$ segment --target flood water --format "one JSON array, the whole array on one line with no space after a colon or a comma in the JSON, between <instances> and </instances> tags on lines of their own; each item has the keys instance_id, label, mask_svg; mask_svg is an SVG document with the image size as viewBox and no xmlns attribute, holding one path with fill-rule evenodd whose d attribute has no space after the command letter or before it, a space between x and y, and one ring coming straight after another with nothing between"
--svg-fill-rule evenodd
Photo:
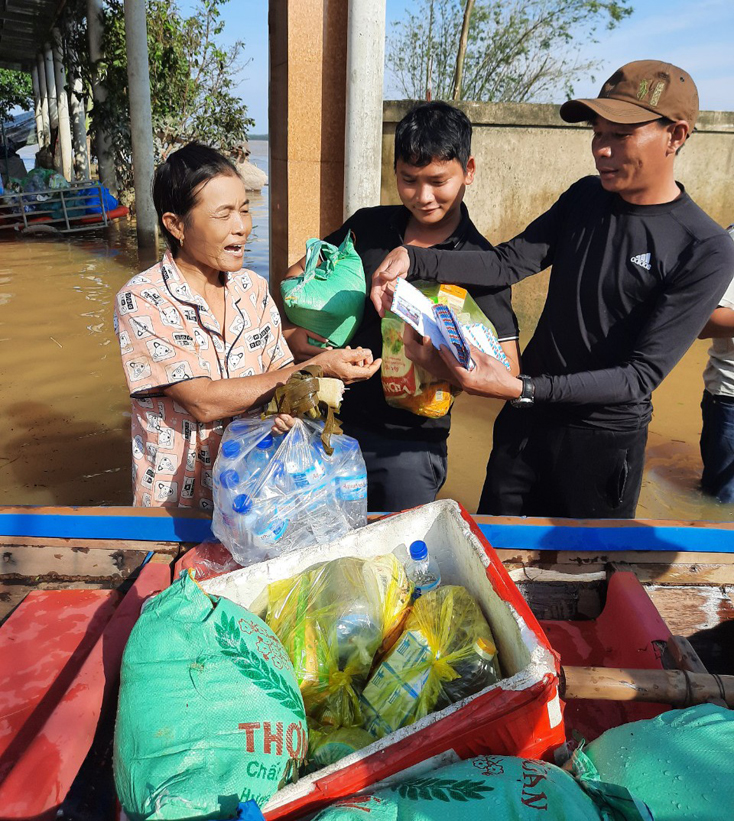
<instances>
[{"instance_id":1,"label":"flood water","mask_svg":"<svg viewBox=\"0 0 734 821\"><path fill-rule=\"evenodd\" d=\"M130 503L129 403L112 321L114 295L124 282L152 262L138 256L133 223L120 221L110 228L64 238L38 237L0 240L0 504L63 505L124 505ZM650 429L647 466L638 513L639 518L734 520L734 509L711 501L698 492L701 377L708 343L697 342L654 395L655 413ZM440 496L459 500L471 511L475 510L491 445L491 427L500 403L461 395L456 404L449 446L449 479ZM267 277L268 204L266 187L261 194L250 194L254 225L244 265ZM529 339L542 307L547 280L541 275L516 286L513 299L521 323L523 344ZM267 168L267 142L252 141L252 161Z\"/></svg>"}]
</instances>

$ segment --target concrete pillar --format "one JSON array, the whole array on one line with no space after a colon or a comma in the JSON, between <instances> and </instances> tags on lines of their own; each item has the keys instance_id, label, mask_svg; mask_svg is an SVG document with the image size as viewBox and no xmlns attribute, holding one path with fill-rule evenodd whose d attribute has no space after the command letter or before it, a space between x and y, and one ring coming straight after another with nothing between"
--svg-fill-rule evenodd
<instances>
[{"instance_id":1,"label":"concrete pillar","mask_svg":"<svg viewBox=\"0 0 734 821\"><path fill-rule=\"evenodd\" d=\"M47 86L46 81L44 54L38 52L37 59L38 78L41 104L41 110L43 134L42 148L50 146L50 117Z\"/></svg>"},{"instance_id":2,"label":"concrete pillar","mask_svg":"<svg viewBox=\"0 0 734 821\"><path fill-rule=\"evenodd\" d=\"M69 95L72 130L73 163L76 179L86 180L90 179L90 170L87 146L86 111L83 82L79 74L75 73L72 80Z\"/></svg>"},{"instance_id":3,"label":"concrete pillar","mask_svg":"<svg viewBox=\"0 0 734 821\"><path fill-rule=\"evenodd\" d=\"M42 100L39 81L39 74L37 65L31 67L31 73L34 103L35 120L36 126L38 149L42 148L44 144L44 134L42 110Z\"/></svg>"},{"instance_id":4,"label":"concrete pillar","mask_svg":"<svg viewBox=\"0 0 734 821\"><path fill-rule=\"evenodd\" d=\"M157 242L157 217L153 202L151 189L154 170L154 151L148 55L145 0L125 0L124 5L127 62L128 68L128 89L131 129L137 236L139 247L154 247Z\"/></svg>"},{"instance_id":5,"label":"concrete pillar","mask_svg":"<svg viewBox=\"0 0 734 821\"><path fill-rule=\"evenodd\" d=\"M58 128L59 122L58 117L57 92L54 68L54 62L52 50L50 45L46 44L44 52L44 67L47 91L51 131L53 136L53 132Z\"/></svg>"},{"instance_id":6,"label":"concrete pillar","mask_svg":"<svg viewBox=\"0 0 734 821\"><path fill-rule=\"evenodd\" d=\"M343 206L345 87L348 6L326 0L269 0L270 53L269 131L270 135L270 290L280 305L280 283L290 265L304 255L306 239L325 235L341 225Z\"/></svg>"},{"instance_id":7,"label":"concrete pillar","mask_svg":"<svg viewBox=\"0 0 734 821\"><path fill-rule=\"evenodd\" d=\"M66 74L63 62L63 56L61 34L57 27L52 32L52 46L54 66L54 73L57 92L57 107L59 122L59 140L61 156L61 172L66 179L70 181L74 179L71 127L69 111L69 100L67 90Z\"/></svg>"},{"instance_id":8,"label":"concrete pillar","mask_svg":"<svg viewBox=\"0 0 734 821\"><path fill-rule=\"evenodd\" d=\"M380 201L383 78L386 5L385 0L349 0L347 49L344 197L343 215L345 219L360 208L378 205Z\"/></svg>"},{"instance_id":9,"label":"concrete pillar","mask_svg":"<svg viewBox=\"0 0 734 821\"><path fill-rule=\"evenodd\" d=\"M103 104L106 99L106 89L99 79L96 65L103 55L101 46L103 34L102 16L103 0L87 0L87 18L89 53L93 68L92 77L93 100L95 105ZM96 125L94 132L94 138L97 156L99 180L116 196L117 194L117 184L114 163L109 136L104 129Z\"/></svg>"}]
</instances>

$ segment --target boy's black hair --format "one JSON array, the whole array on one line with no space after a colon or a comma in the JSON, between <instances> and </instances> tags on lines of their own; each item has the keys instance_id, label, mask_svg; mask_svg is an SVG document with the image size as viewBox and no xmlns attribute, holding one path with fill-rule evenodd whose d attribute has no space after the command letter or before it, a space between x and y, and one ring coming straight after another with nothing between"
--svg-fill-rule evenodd
<instances>
[{"instance_id":1,"label":"boy's black hair","mask_svg":"<svg viewBox=\"0 0 734 821\"><path fill-rule=\"evenodd\" d=\"M233 163L213 148L198 142L192 141L180 149L170 154L168 158L156 168L153 181L153 199L160 227L175 258L180 247L179 241L166 229L161 216L168 212L174 213L185 221L187 216L196 203L197 196L200 186L218 175L238 176L238 171Z\"/></svg>"},{"instance_id":2,"label":"boy's black hair","mask_svg":"<svg viewBox=\"0 0 734 821\"><path fill-rule=\"evenodd\" d=\"M431 101L416 105L398 124L395 133L395 151L394 168L399 160L418 167L423 167L434 161L443 161L458 160L465 172L471 152L472 125L467 116L462 111L442 101Z\"/></svg>"}]
</instances>

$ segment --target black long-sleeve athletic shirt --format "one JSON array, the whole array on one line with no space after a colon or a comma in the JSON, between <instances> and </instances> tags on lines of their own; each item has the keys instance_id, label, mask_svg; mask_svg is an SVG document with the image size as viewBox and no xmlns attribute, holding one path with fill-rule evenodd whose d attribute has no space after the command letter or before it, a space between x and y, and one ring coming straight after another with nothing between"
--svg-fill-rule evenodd
<instances>
[{"instance_id":1,"label":"black long-sleeve athletic shirt","mask_svg":"<svg viewBox=\"0 0 734 821\"><path fill-rule=\"evenodd\" d=\"M686 351L712 313L734 273L734 246L725 231L703 212L682 188L681 196L668 204L636 206L604 190L598 177L587 177L572 185L552 207L511 240L486 251L447 252L407 247L411 262L409 278L465 285L511 285L552 265L547 299L534 335L523 354L523 371L533 377L537 410L573 425L632 431L646 426L652 414L651 394Z\"/></svg>"}]
</instances>

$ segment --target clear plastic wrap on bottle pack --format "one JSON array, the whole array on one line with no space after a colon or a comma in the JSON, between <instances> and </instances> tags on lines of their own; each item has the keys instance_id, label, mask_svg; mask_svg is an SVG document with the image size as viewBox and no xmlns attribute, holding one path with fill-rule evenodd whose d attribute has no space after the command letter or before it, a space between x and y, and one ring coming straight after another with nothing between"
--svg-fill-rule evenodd
<instances>
[{"instance_id":1,"label":"clear plastic wrap on bottle pack","mask_svg":"<svg viewBox=\"0 0 734 821\"><path fill-rule=\"evenodd\" d=\"M214 504L213 531L240 564L247 565L307 546L327 543L366 523L366 471L358 442L344 435L332 435L333 454L328 455L321 442L323 422L299 419L284 437L271 437L271 419L243 418L232 421L225 432L214 468Z\"/></svg>"}]
</instances>

